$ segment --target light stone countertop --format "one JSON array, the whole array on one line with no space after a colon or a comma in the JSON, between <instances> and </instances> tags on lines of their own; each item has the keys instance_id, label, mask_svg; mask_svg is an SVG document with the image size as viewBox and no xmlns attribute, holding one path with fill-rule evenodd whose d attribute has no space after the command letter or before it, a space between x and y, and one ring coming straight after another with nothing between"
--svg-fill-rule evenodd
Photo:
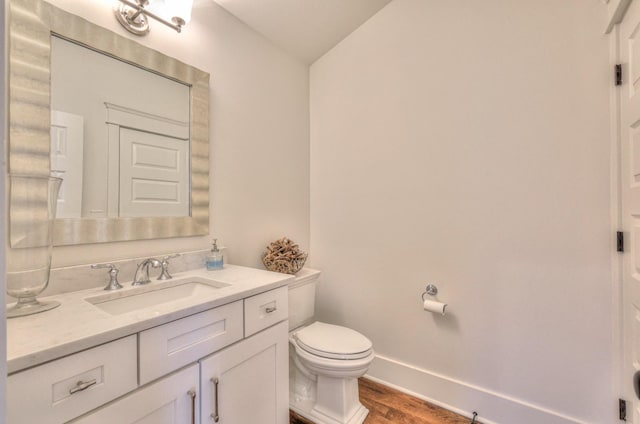
<instances>
[{"instance_id":1,"label":"light stone countertop","mask_svg":"<svg viewBox=\"0 0 640 424\"><path fill-rule=\"evenodd\" d=\"M193 298L181 299L134 312L114 316L105 312L88 302L84 298L111 293L99 288L71 292L48 297L41 300L58 300L62 305L50 311L7 320L7 365L9 374L40 364L181 318L276 288L284 286L294 280L295 276L276 273L263 270L225 264L224 269L213 271L199 269L173 274L174 280L192 277L199 277L229 284L195 300ZM116 292L121 296L134 289L128 284L123 284L124 288ZM143 287L150 287L159 282L152 278L152 282Z\"/></svg>"}]
</instances>

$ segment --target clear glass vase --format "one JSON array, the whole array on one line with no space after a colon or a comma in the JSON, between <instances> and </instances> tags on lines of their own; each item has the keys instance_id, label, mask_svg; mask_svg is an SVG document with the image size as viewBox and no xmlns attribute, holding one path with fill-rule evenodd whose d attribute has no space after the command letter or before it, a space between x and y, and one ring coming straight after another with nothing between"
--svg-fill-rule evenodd
<instances>
[{"instance_id":1,"label":"clear glass vase","mask_svg":"<svg viewBox=\"0 0 640 424\"><path fill-rule=\"evenodd\" d=\"M9 318L28 315L52 309L60 305L57 301L41 302L35 298L48 286L50 271L54 224L59 190L62 179L53 177L11 174L9 177L10 181L10 229L11 245L7 251L7 278L6 283L8 295L17 299L17 303L8 307L7 314Z\"/></svg>"}]
</instances>

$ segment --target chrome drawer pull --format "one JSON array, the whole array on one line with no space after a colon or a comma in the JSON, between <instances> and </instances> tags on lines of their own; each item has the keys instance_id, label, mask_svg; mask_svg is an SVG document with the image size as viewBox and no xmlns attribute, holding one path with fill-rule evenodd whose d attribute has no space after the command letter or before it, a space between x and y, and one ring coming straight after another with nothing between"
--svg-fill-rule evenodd
<instances>
[{"instance_id":1,"label":"chrome drawer pull","mask_svg":"<svg viewBox=\"0 0 640 424\"><path fill-rule=\"evenodd\" d=\"M277 309L277 307L267 307L265 310L267 314L269 314L275 312Z\"/></svg>"},{"instance_id":2,"label":"chrome drawer pull","mask_svg":"<svg viewBox=\"0 0 640 424\"><path fill-rule=\"evenodd\" d=\"M196 393L194 389L188 390L188 394L191 398L191 424L195 424L195 413L196 415L195 407Z\"/></svg>"},{"instance_id":3,"label":"chrome drawer pull","mask_svg":"<svg viewBox=\"0 0 640 424\"><path fill-rule=\"evenodd\" d=\"M85 382L81 381L77 382L75 387L73 387L69 390L69 394L72 395L78 392L79 392L83 391L96 384L97 384L97 379L93 379Z\"/></svg>"},{"instance_id":4,"label":"chrome drawer pull","mask_svg":"<svg viewBox=\"0 0 640 424\"><path fill-rule=\"evenodd\" d=\"M212 417L216 423L219 422L218 403L218 390L219 382L218 378L213 378L210 380L214 385L214 411L211 415L211 419Z\"/></svg>"}]
</instances>

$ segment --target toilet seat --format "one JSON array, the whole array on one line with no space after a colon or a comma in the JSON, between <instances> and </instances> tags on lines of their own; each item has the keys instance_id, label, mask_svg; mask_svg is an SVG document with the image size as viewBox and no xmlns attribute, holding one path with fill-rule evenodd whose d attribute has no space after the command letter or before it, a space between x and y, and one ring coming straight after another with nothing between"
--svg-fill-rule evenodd
<instances>
[{"instance_id":1,"label":"toilet seat","mask_svg":"<svg viewBox=\"0 0 640 424\"><path fill-rule=\"evenodd\" d=\"M322 358L342 360L355 360L365 358L371 355L372 349L372 342L366 337L354 330L345 327L318 322L314 323L293 334L297 345L302 349L308 353Z\"/></svg>"}]
</instances>

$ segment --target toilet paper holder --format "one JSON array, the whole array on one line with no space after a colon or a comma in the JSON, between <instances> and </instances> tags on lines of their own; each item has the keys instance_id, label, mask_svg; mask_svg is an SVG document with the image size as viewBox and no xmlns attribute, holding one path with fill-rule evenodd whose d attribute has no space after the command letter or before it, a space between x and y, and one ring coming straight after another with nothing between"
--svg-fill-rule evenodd
<instances>
[{"instance_id":1,"label":"toilet paper holder","mask_svg":"<svg viewBox=\"0 0 640 424\"><path fill-rule=\"evenodd\" d=\"M430 284L426 286L425 290L426 291L422 293L422 299L424 302L425 298L425 295L435 296L438 292L438 288L434 284Z\"/></svg>"}]
</instances>

